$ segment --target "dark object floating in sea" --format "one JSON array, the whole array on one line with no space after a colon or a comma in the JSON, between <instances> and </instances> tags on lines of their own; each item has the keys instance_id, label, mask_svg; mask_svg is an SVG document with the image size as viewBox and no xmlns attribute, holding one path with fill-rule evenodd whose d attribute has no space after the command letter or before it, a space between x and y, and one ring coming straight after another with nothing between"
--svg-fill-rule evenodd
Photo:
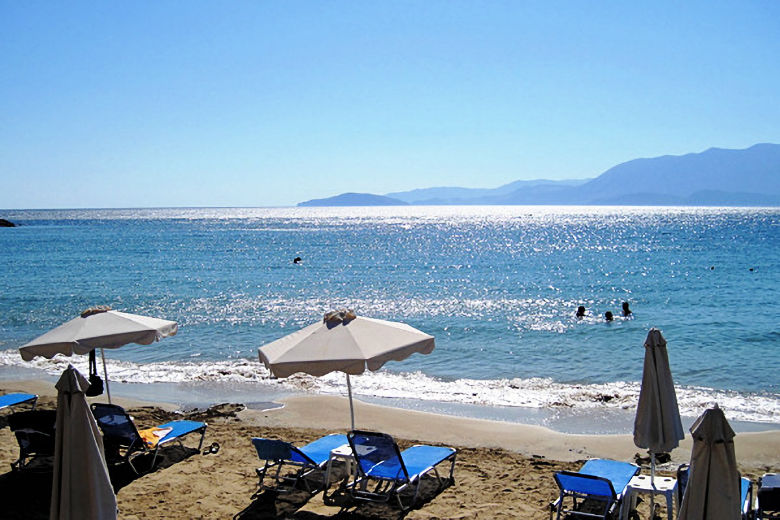
<instances>
[{"instance_id":1,"label":"dark object floating in sea","mask_svg":"<svg viewBox=\"0 0 780 520\"><path fill-rule=\"evenodd\" d=\"M295 259L293 261L294 264L298 264L302 262L302 258L298 256L299 257L295 257Z\"/></svg>"},{"instance_id":2,"label":"dark object floating in sea","mask_svg":"<svg viewBox=\"0 0 780 520\"><path fill-rule=\"evenodd\" d=\"M1 219L0 217L0 227L16 227L16 224L5 219Z\"/></svg>"}]
</instances>

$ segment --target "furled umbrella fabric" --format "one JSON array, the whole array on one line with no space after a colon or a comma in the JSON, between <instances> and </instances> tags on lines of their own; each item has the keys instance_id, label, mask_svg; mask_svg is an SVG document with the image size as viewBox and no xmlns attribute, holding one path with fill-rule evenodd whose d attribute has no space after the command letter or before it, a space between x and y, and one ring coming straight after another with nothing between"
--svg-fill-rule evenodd
<instances>
[{"instance_id":1,"label":"furled umbrella fabric","mask_svg":"<svg viewBox=\"0 0 780 520\"><path fill-rule=\"evenodd\" d=\"M722 410L717 405L702 414L691 427L693 443L688 481L677 520L739 520L741 516L741 509L740 477L737 466L733 439L735 434L728 423Z\"/></svg>"},{"instance_id":2,"label":"furled umbrella fabric","mask_svg":"<svg viewBox=\"0 0 780 520\"><path fill-rule=\"evenodd\" d=\"M177 322L157 318L127 313L101 308L87 310L79 316L30 341L19 349L21 357L26 361L30 361L38 355L50 359L57 354L69 356L76 354L84 355L95 349L117 348L132 343L147 345L166 337L176 335L178 328ZM108 392L108 377L104 362L104 375ZM110 403L110 390L108 395Z\"/></svg>"},{"instance_id":3,"label":"furled umbrella fabric","mask_svg":"<svg viewBox=\"0 0 780 520\"><path fill-rule=\"evenodd\" d=\"M637 447L648 449L652 453L668 452L677 447L685 436L680 417L676 394L669 364L666 342L659 330L654 328L649 331L644 345L645 351L643 375L634 428L634 442Z\"/></svg>"},{"instance_id":4,"label":"furled umbrella fabric","mask_svg":"<svg viewBox=\"0 0 780 520\"><path fill-rule=\"evenodd\" d=\"M259 348L259 358L275 376L281 378L300 372L321 376L334 371L341 371L347 374L352 424L354 429L354 417L349 376L363 373L367 369L375 372L390 360L400 361L415 353L429 354L435 347L434 338L406 324L356 316L352 311L336 311L325 315L323 320Z\"/></svg>"},{"instance_id":5,"label":"furled umbrella fabric","mask_svg":"<svg viewBox=\"0 0 780 520\"><path fill-rule=\"evenodd\" d=\"M666 342L659 330L654 328L649 331L644 345L645 351L643 375L634 428L634 442L637 447L648 449L651 455L651 486L654 484L656 454L668 452L677 447L685 436L680 417L676 394L669 364ZM653 495L651 495L651 510L653 507Z\"/></svg>"},{"instance_id":6,"label":"furled umbrella fabric","mask_svg":"<svg viewBox=\"0 0 780 520\"><path fill-rule=\"evenodd\" d=\"M88 381L70 364L60 378L56 385L58 392L55 444L55 452L50 513L50 520L92 520L115 519L117 515L117 502L110 480L105 458L102 436L88 405L84 393L89 385Z\"/></svg>"}]
</instances>

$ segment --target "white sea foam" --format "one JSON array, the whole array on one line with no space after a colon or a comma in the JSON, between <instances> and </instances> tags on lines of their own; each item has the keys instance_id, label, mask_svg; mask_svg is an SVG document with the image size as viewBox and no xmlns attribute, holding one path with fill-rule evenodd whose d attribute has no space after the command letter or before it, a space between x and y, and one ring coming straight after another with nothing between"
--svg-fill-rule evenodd
<instances>
[{"instance_id":1,"label":"white sea foam","mask_svg":"<svg viewBox=\"0 0 780 520\"><path fill-rule=\"evenodd\" d=\"M545 378L477 380L471 379L442 380L417 372L397 372L381 371L352 377L354 395L401 399L417 399L440 402L492 406L558 409L587 409L596 411L610 409L635 410L641 384L637 382L614 382L598 384L564 384ZM131 383L175 383L198 382L245 383L264 385L299 393L343 394L345 390L344 374L336 372L318 378L302 374L279 380L272 379L268 370L258 361L246 359L223 361L136 363L106 359L108 373L112 381ZM696 417L707 407L716 402L725 410L731 420L776 424L780 424L780 395L732 392L700 387L678 386L677 393L681 415ZM51 360L40 358L28 363L21 362L17 350L0 351L0 366L22 366L39 369L50 375L58 375L71 362L86 373L86 357L72 358L57 356Z\"/></svg>"}]
</instances>

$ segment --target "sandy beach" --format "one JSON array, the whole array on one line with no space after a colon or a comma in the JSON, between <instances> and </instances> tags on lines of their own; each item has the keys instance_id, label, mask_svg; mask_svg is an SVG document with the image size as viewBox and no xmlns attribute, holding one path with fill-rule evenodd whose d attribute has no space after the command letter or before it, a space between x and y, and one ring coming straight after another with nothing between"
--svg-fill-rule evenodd
<instances>
[{"instance_id":1,"label":"sandy beach","mask_svg":"<svg viewBox=\"0 0 780 520\"><path fill-rule=\"evenodd\" d=\"M423 503L405 515L391 505L361 505L344 508L324 504L321 493L309 498L304 492L277 496L266 491L256 496L258 460L249 440L255 436L279 438L302 446L326 433L344 432L348 423L347 400L336 397L306 397L287 398L283 408L265 411L249 410L238 404L223 404L189 413L186 417L209 422L204 447L216 442L221 446L216 454L198 452L195 438L185 442L187 449L169 448L153 471L136 477L121 467L112 472L121 519L164 519L369 518L449 519L504 518L548 519L548 503L558 495L552 473L562 469L577 469L586 458L601 457L632 461L638 451L629 435L572 435L555 432L541 427L445 416L356 403L356 427L392 433L402 448L417 443L448 445L458 449L454 484L440 491L430 484L423 488ZM10 471L10 464L18 457L18 446L6 423L7 410L0 415L0 493L4 507L3 518L48 518L50 473L40 472L26 474ZM765 472L780 469L780 431L738 434L734 443L742 475L754 479ZM153 426L170 419L182 418L169 404L114 399L129 410L140 427ZM19 391L40 394L38 407L53 409L56 405L54 388L48 383L29 381L0 382L0 393ZM672 461L660 467L668 475L690 456L691 440L688 436L672 454Z\"/></svg>"}]
</instances>

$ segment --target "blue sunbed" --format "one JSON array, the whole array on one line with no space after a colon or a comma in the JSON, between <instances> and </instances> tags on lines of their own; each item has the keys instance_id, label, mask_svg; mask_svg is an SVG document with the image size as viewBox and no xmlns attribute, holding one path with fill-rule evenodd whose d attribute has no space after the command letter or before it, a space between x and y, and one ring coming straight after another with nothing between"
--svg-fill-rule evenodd
<instances>
[{"instance_id":1,"label":"blue sunbed","mask_svg":"<svg viewBox=\"0 0 780 520\"><path fill-rule=\"evenodd\" d=\"M37 401L38 396L33 394L21 393L11 393L0 396L0 410L9 407L24 403L31 402L32 404L32 409L34 409Z\"/></svg>"},{"instance_id":2,"label":"blue sunbed","mask_svg":"<svg viewBox=\"0 0 780 520\"><path fill-rule=\"evenodd\" d=\"M182 438L191 433L200 433L198 452L202 447L207 424L203 422L183 420L170 422L159 425L154 429L164 433L153 445L144 439L132 419L123 408L117 405L101 403L93 403L90 407L103 436L106 457L111 461L127 462L135 474L139 473L132 460L136 454L153 453L150 469L154 467L160 448L174 441L181 443Z\"/></svg>"},{"instance_id":3,"label":"blue sunbed","mask_svg":"<svg viewBox=\"0 0 780 520\"><path fill-rule=\"evenodd\" d=\"M639 473L640 468L634 464L606 459L593 459L587 461L578 472L561 471L556 473L554 477L560 491L559 498L550 505L557 511L557 519L564 515L606 519L611 512L615 511L622 498L626 488L632 477ZM598 511L586 511L582 509L582 504L587 501L603 504L603 508ZM573 503L570 509L565 509L566 498L571 498Z\"/></svg>"},{"instance_id":4,"label":"blue sunbed","mask_svg":"<svg viewBox=\"0 0 780 520\"><path fill-rule=\"evenodd\" d=\"M412 507L417 501L422 477L432 471L441 489L448 481L451 485L454 481L454 468L457 451L453 448L422 445L413 446L401 452L391 435L381 433L362 431L352 431L347 435L357 463L358 476L347 486L353 498L366 501L387 502L390 498L395 497L401 509L406 510ZM450 462L449 474L446 481L438 473L437 466L444 462ZM408 504L404 504L400 493L414 485L414 496ZM369 489L369 483L377 484Z\"/></svg>"},{"instance_id":5,"label":"blue sunbed","mask_svg":"<svg viewBox=\"0 0 780 520\"><path fill-rule=\"evenodd\" d=\"M309 493L315 493L328 486L326 479L312 489L308 478L315 471L322 472L329 461L331 451L348 443L347 436L338 434L330 434L301 447L297 447L290 443L281 440L261 438L252 438L252 443L256 450L258 457L265 462L264 467L256 469L261 489L265 488L264 480L269 469L275 468L273 489L278 492L289 492L296 488L299 483L303 483ZM281 472L283 466L291 466L297 469L292 475Z\"/></svg>"},{"instance_id":6,"label":"blue sunbed","mask_svg":"<svg viewBox=\"0 0 780 520\"><path fill-rule=\"evenodd\" d=\"M56 410L39 410L27 410L13 413L8 416L8 424L10 429L16 437L20 450L18 459L11 464L13 470L24 470L32 466L34 461L46 462L40 467L51 469L50 458L54 456L55 444Z\"/></svg>"}]
</instances>

